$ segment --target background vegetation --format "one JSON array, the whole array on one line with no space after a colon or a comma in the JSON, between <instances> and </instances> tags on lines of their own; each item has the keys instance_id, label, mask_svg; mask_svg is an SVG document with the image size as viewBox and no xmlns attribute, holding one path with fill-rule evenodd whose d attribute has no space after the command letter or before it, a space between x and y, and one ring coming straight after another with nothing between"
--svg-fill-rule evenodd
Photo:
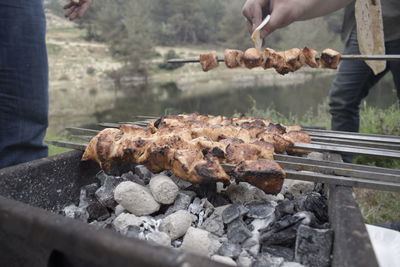
<instances>
[{"instance_id":1,"label":"background vegetation","mask_svg":"<svg viewBox=\"0 0 400 267\"><path fill-rule=\"evenodd\" d=\"M78 21L80 27L86 30L86 39L105 42L109 47L113 56L130 67L136 72L145 73L148 67L145 61L155 56L154 46L206 46L215 49L230 48L245 49L251 46L249 35L244 17L240 14L244 0L204 0L198 1L176 0L96 0L91 8L84 18ZM274 33L267 40L267 46L277 49L287 49L299 46L313 45L317 49L329 47L339 49L341 48L339 34L341 27L342 12L338 12L328 16L305 22L296 23L289 27ZM62 14L60 0L47 0L47 7L57 14Z\"/></svg>"}]
</instances>

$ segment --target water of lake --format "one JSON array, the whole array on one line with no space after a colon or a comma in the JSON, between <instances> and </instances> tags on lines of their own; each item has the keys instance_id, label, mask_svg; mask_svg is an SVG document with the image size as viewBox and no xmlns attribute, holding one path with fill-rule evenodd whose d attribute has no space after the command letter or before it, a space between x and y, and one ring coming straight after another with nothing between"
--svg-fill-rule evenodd
<instances>
[{"instance_id":1,"label":"water of lake","mask_svg":"<svg viewBox=\"0 0 400 267\"><path fill-rule=\"evenodd\" d=\"M108 90L107 105L102 106L101 102L94 104L97 108L92 111L86 110L84 114L70 114L64 111L61 116L50 117L53 126L59 133L61 128L71 126L88 126L92 127L98 122L111 122L132 121L134 115L153 115L158 116L167 113L198 112L204 114L220 114L229 116L235 113L245 113L255 104L257 108L262 109L269 107L276 109L280 113L286 115L292 114L300 116L311 110L316 111L318 105L326 102L334 74L323 75L316 73L307 76L304 82L282 83L276 82L272 85L261 83L252 84L228 83L220 82L213 84L211 88L207 88L207 93L199 93L207 87L207 83L199 83L191 86L190 92L179 87L179 83L172 82L151 84L147 86L137 86L127 85L117 88L115 93ZM383 80L372 90L366 100L369 105L385 108L395 103L396 97L392 80L387 78ZM96 101L96 97L92 97L91 101ZM74 117L73 121L66 118Z\"/></svg>"}]
</instances>

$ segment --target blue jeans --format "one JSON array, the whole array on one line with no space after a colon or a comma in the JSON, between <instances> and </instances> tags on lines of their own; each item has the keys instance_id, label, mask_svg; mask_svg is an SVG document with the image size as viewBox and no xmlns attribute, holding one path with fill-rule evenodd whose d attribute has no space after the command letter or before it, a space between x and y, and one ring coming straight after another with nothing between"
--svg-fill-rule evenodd
<instances>
[{"instance_id":1,"label":"blue jeans","mask_svg":"<svg viewBox=\"0 0 400 267\"><path fill-rule=\"evenodd\" d=\"M331 124L332 130L354 132L359 132L360 119L359 114L361 101L368 95L370 89L390 70L392 73L395 85L397 89L397 95L400 99L400 61L388 61L385 71L375 76L372 71L364 61L354 61L348 60L341 62L338 72L331 87L329 104L332 117ZM356 31L353 30L347 43L343 54L360 54L358 44ZM385 43L386 54L400 54L400 39L393 41L389 41ZM343 159L346 162L351 162L352 158L349 156L344 156Z\"/></svg>"},{"instance_id":2,"label":"blue jeans","mask_svg":"<svg viewBox=\"0 0 400 267\"><path fill-rule=\"evenodd\" d=\"M47 54L45 42L46 25L42 0L0 0L0 168L40 158L47 156L47 147L43 141L48 123L48 71Z\"/></svg>"}]
</instances>

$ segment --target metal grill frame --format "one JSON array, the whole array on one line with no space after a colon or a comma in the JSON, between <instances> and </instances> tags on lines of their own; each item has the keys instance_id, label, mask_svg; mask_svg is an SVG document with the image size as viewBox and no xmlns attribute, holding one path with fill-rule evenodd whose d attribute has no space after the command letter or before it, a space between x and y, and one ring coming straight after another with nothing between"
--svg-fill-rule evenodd
<instances>
[{"instance_id":1,"label":"metal grill frame","mask_svg":"<svg viewBox=\"0 0 400 267\"><path fill-rule=\"evenodd\" d=\"M3 266L30 266L34 267L51 266L182 266L188 264L192 266L226 266L206 258L162 247L155 247L144 241L126 238L109 230L98 229L79 221L70 219L55 213L59 208L76 201L79 197L80 186L94 181L94 176L100 170L96 164L80 161L82 151L72 151L55 156L30 162L12 167L0 169L0 228L0 261ZM357 266L374 267L379 266L375 255L359 208L353 196L351 187L328 185L329 216L331 225L334 231L334 241L332 266Z\"/></svg>"}]
</instances>

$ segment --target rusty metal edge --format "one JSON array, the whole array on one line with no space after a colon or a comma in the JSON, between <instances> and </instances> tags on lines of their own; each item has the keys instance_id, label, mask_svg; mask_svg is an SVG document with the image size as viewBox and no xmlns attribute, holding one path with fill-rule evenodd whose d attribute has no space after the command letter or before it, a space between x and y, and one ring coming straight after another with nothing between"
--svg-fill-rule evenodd
<instances>
[{"instance_id":1,"label":"rusty metal edge","mask_svg":"<svg viewBox=\"0 0 400 267\"><path fill-rule=\"evenodd\" d=\"M334 230L334 238L332 267L356 266L371 267L379 267L379 265L374 251L359 207L353 196L353 191L352 187L330 185L328 186L329 192L329 203L328 207L331 226Z\"/></svg>"}]
</instances>

